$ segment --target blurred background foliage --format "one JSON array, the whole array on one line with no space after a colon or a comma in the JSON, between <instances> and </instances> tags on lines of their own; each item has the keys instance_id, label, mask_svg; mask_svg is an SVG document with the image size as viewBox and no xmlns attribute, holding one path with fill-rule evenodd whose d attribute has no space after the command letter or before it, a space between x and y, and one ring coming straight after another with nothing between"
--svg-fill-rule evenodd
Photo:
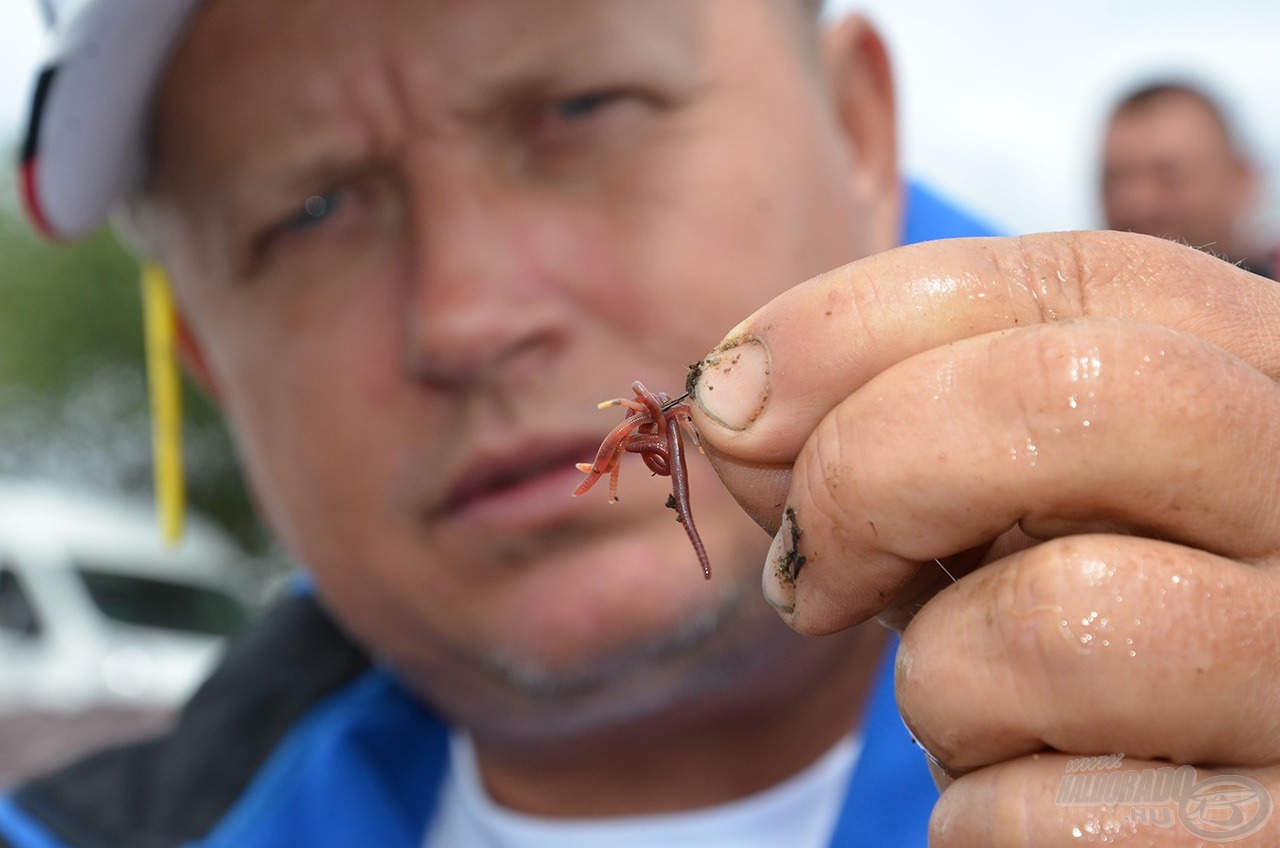
<instances>
[{"instance_id":1,"label":"blurred background foliage","mask_svg":"<svg viewBox=\"0 0 1280 848\"><path fill-rule=\"evenodd\" d=\"M108 232L73 246L52 246L34 236L23 221L11 179L0 177L0 302L0 478L41 478L101 491L152 497L151 439L146 390L141 311L137 264ZM184 389L184 441L190 505L221 523L253 553L263 553L268 540L246 491L230 439L218 414L198 391L187 384Z\"/></svg>"}]
</instances>

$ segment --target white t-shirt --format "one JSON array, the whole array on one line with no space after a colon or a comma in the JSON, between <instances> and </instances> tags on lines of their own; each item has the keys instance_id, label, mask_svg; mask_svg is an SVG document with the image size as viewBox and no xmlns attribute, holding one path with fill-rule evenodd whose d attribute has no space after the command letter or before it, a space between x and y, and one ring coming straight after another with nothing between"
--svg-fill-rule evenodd
<instances>
[{"instance_id":1,"label":"white t-shirt","mask_svg":"<svg viewBox=\"0 0 1280 848\"><path fill-rule=\"evenodd\" d=\"M697 811L629 817L582 819L552 818L527 815L502 808L489 797L479 777L474 749L467 735L451 734L451 765L443 785L439 808L424 843L424 848L656 848L828 848L860 750L860 738L846 737L811 766L780 784L746 798Z\"/></svg>"}]
</instances>

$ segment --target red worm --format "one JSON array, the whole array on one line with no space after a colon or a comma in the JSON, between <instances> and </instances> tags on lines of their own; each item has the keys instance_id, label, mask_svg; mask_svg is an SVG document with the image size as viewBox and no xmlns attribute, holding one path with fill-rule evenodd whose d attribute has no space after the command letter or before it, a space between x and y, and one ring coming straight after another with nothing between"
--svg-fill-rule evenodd
<instances>
[{"instance_id":1,"label":"red worm","mask_svg":"<svg viewBox=\"0 0 1280 848\"><path fill-rule=\"evenodd\" d=\"M637 380L632 385L635 399L617 398L598 404L601 410L620 405L628 410L625 419L604 438L593 463L581 463L576 467L587 475L573 493L574 498L584 494L606 473L610 478L610 502L617 502L617 486L623 452L639 453L653 474L672 477L672 495L666 504L676 511L677 519L684 527L707 579L711 576L710 563L691 514L687 471L681 427L685 427L698 445L698 435L692 421L689 404L684 401L687 394L673 400L666 392L653 393Z\"/></svg>"}]
</instances>

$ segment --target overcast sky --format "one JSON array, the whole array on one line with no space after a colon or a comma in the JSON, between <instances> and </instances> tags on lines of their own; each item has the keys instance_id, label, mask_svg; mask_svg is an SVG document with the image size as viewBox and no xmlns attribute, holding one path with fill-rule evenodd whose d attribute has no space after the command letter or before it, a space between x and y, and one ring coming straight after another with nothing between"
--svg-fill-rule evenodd
<instances>
[{"instance_id":1,"label":"overcast sky","mask_svg":"<svg viewBox=\"0 0 1280 848\"><path fill-rule=\"evenodd\" d=\"M1267 205L1273 228L1280 208L1280 2L1273 0L986 0L837 0L839 8L861 7L882 26L895 60L903 106L901 122L906 165L1014 231L1028 231L1098 226L1095 160L1101 125L1111 100L1134 83L1163 72L1201 77L1228 95L1251 144L1270 172Z\"/></svg>"},{"instance_id":2,"label":"overcast sky","mask_svg":"<svg viewBox=\"0 0 1280 848\"><path fill-rule=\"evenodd\" d=\"M1280 223L1280 3L1275 0L1047 0L830 0L838 10L863 9L881 26L894 57L901 101L901 125L906 166L1011 231L1033 231L1097 226L1094 161L1100 122L1112 97L1136 80L1163 71L1201 75L1232 96L1251 143L1270 171L1269 220ZM43 47L36 0L0 0L0 135L12 137L22 114L31 69Z\"/></svg>"}]
</instances>

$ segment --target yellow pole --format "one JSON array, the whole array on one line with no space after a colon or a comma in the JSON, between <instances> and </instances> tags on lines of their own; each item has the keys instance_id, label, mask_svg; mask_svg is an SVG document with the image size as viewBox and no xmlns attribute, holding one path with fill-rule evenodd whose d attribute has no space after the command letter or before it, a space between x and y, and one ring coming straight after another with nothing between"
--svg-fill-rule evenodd
<instances>
[{"instance_id":1,"label":"yellow pole","mask_svg":"<svg viewBox=\"0 0 1280 848\"><path fill-rule=\"evenodd\" d=\"M176 546L182 538L185 510L185 488L183 466L181 380L175 354L176 322L171 289L164 269L157 263L145 263L142 269L142 290L148 383L152 421L155 492L162 538L168 547Z\"/></svg>"}]
</instances>

